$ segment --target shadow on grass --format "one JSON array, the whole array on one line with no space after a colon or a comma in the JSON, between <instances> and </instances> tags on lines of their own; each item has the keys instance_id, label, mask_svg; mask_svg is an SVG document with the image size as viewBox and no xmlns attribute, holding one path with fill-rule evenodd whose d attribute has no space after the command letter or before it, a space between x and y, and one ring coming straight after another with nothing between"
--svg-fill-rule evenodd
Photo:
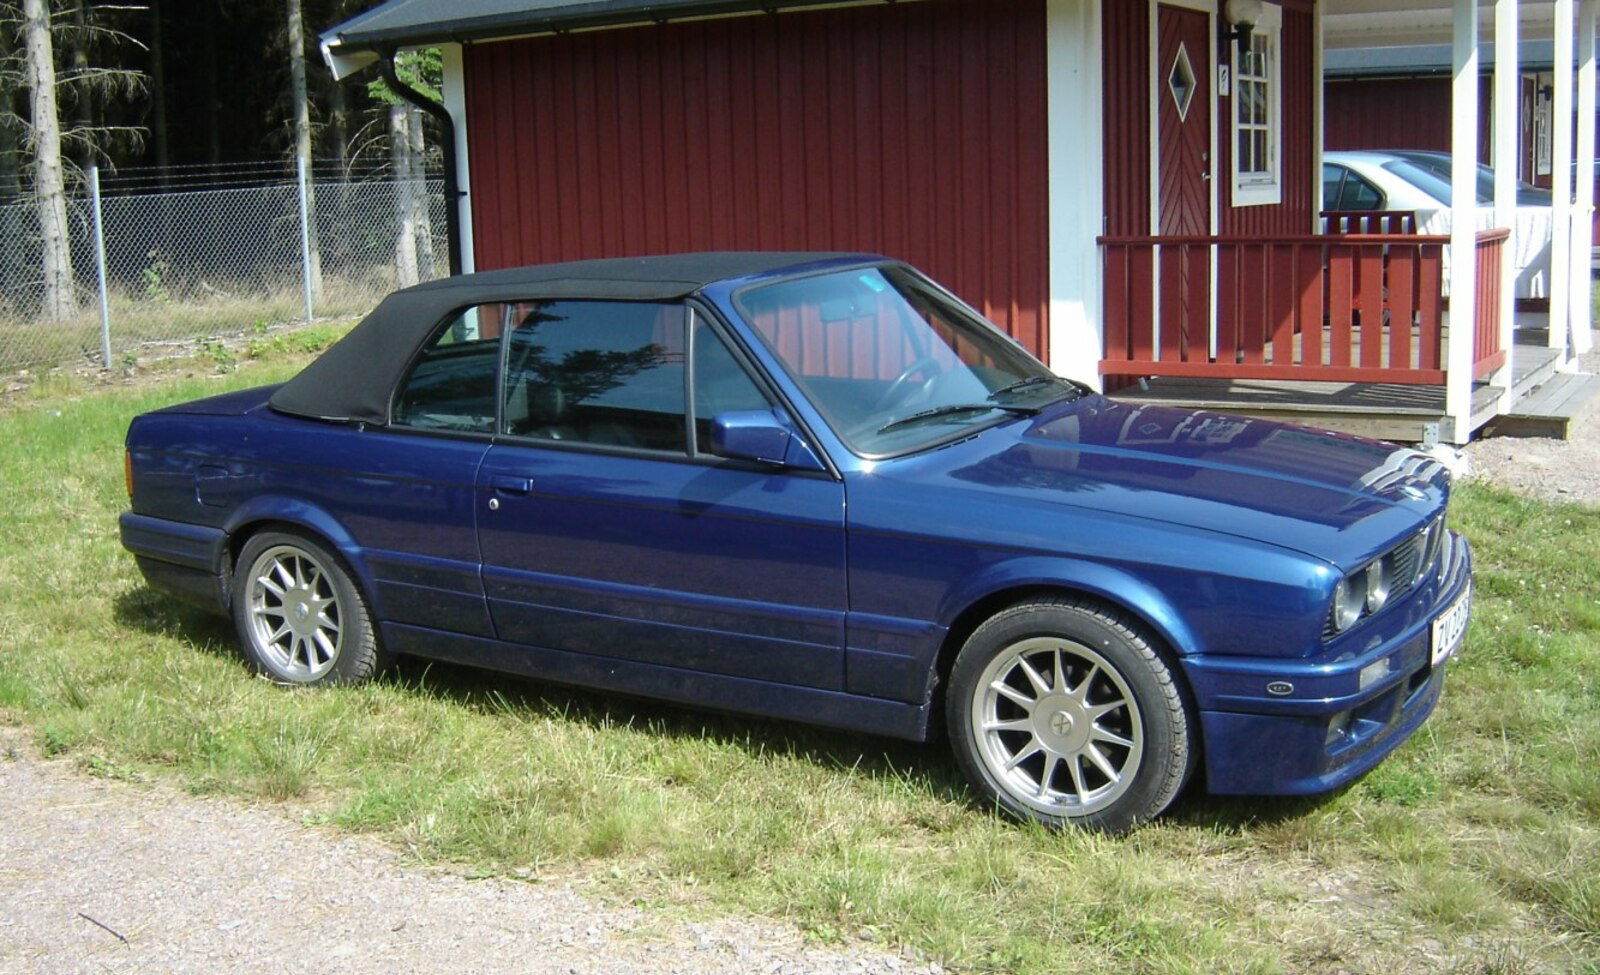
<instances>
[{"instance_id":1,"label":"shadow on grass","mask_svg":"<svg viewBox=\"0 0 1600 975\"><path fill-rule=\"evenodd\" d=\"M686 706L404 656L380 679L410 695L444 700L471 711L525 718L552 717L594 728L627 727L664 738L709 740L757 754L776 754L872 778L892 776L918 785L935 800L966 805L978 812L993 811L971 792L936 727L928 743L869 736L779 720L694 709ZM242 678L248 675L229 620L184 605L142 585L116 596L113 616L120 625L181 641L200 652L239 663ZM1162 818L1171 825L1231 833L1296 820L1330 803L1349 787L1310 797L1211 796L1198 781L1191 784Z\"/></svg>"},{"instance_id":2,"label":"shadow on grass","mask_svg":"<svg viewBox=\"0 0 1600 975\"><path fill-rule=\"evenodd\" d=\"M944 745L864 735L780 720L697 709L647 698L642 698L418 658L402 657L384 678L412 693L443 699L476 711L513 716L552 717L594 728L627 727L667 739L708 740L758 754L781 755L872 778L891 777L918 783L931 797L944 802L969 802L971 793Z\"/></svg>"},{"instance_id":3,"label":"shadow on grass","mask_svg":"<svg viewBox=\"0 0 1600 975\"><path fill-rule=\"evenodd\" d=\"M177 640L209 655L242 660L238 651L235 632L230 620L184 604L143 584L139 584L118 594L113 600L112 613L115 622L128 628Z\"/></svg>"}]
</instances>

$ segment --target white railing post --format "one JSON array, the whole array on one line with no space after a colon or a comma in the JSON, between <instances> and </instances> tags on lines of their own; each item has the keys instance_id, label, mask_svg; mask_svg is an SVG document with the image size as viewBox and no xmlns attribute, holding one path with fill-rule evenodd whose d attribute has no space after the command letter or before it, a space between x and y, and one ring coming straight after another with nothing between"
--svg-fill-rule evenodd
<instances>
[{"instance_id":1,"label":"white railing post","mask_svg":"<svg viewBox=\"0 0 1600 975\"><path fill-rule=\"evenodd\" d=\"M308 176L306 160L303 156L297 156L297 182L300 219L302 268L305 319L308 324L314 319L313 299L313 286L310 250L310 215L308 203Z\"/></svg>"},{"instance_id":2,"label":"white railing post","mask_svg":"<svg viewBox=\"0 0 1600 975\"><path fill-rule=\"evenodd\" d=\"M1451 423L1450 441L1459 444L1467 442L1471 435L1473 349L1476 324L1476 189L1478 145L1479 68L1477 0L1453 0L1452 211L1450 243L1449 322L1446 353L1446 411Z\"/></svg>"},{"instance_id":3,"label":"white railing post","mask_svg":"<svg viewBox=\"0 0 1600 975\"><path fill-rule=\"evenodd\" d=\"M1552 221L1549 346L1560 351L1559 363L1566 364L1571 350L1570 334L1573 259L1572 252L1572 217L1573 101L1573 0L1558 0L1554 3L1552 127Z\"/></svg>"},{"instance_id":4,"label":"white railing post","mask_svg":"<svg viewBox=\"0 0 1600 975\"><path fill-rule=\"evenodd\" d=\"M98 293L101 324L101 349L103 368L111 369L110 325L103 210L98 166L90 166L89 174L94 235Z\"/></svg>"},{"instance_id":5,"label":"white railing post","mask_svg":"<svg viewBox=\"0 0 1600 975\"><path fill-rule=\"evenodd\" d=\"M1503 247L1500 265L1499 346L1506 356L1505 363L1494 379L1497 395L1497 412L1507 412L1513 406L1514 386L1516 271L1513 256L1517 253L1516 184L1520 160L1518 115L1520 100L1520 52L1518 32L1518 0L1494 0L1493 135L1494 142L1493 161L1495 174L1493 203L1496 226L1510 230L1511 235Z\"/></svg>"},{"instance_id":6,"label":"white railing post","mask_svg":"<svg viewBox=\"0 0 1600 975\"><path fill-rule=\"evenodd\" d=\"M1581 354L1591 351L1593 320L1592 290L1592 272L1595 178L1596 78L1596 21L1600 0L1580 0L1578 16L1577 59L1577 132L1575 200L1573 209L1571 307L1570 331L1573 352Z\"/></svg>"}]
</instances>

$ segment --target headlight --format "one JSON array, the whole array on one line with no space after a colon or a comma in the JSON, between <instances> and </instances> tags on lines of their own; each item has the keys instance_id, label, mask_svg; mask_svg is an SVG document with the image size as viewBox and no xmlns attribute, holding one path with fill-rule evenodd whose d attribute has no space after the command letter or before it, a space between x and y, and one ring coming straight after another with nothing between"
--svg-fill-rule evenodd
<instances>
[{"instance_id":1,"label":"headlight","mask_svg":"<svg viewBox=\"0 0 1600 975\"><path fill-rule=\"evenodd\" d=\"M1340 580L1336 587L1332 611L1335 631L1343 631L1353 624L1361 617L1367 598L1365 587L1367 574L1363 571L1359 571Z\"/></svg>"},{"instance_id":2,"label":"headlight","mask_svg":"<svg viewBox=\"0 0 1600 975\"><path fill-rule=\"evenodd\" d=\"M1391 590L1391 574L1389 570L1387 558L1380 558L1369 564L1363 573L1365 581L1365 609L1368 614L1376 613L1387 603Z\"/></svg>"}]
</instances>

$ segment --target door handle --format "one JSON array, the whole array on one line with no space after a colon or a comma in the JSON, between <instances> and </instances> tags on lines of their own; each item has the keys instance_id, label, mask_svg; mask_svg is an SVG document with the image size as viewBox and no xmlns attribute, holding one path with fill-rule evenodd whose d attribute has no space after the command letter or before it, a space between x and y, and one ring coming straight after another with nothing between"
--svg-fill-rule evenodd
<instances>
[{"instance_id":1,"label":"door handle","mask_svg":"<svg viewBox=\"0 0 1600 975\"><path fill-rule=\"evenodd\" d=\"M532 478L506 475L492 475L489 480L490 487L496 494L518 496L526 496L532 492Z\"/></svg>"}]
</instances>

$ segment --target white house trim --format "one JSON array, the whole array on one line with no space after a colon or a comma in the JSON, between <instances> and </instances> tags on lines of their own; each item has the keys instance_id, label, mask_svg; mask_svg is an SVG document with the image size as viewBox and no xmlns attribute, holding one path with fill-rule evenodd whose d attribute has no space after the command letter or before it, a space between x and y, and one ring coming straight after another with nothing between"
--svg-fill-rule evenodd
<instances>
[{"instance_id":1,"label":"white house trim","mask_svg":"<svg viewBox=\"0 0 1600 975\"><path fill-rule=\"evenodd\" d=\"M1554 7L1552 130L1552 193L1551 296L1549 322L1549 345L1563 351L1563 359L1569 346L1569 302L1561 299L1571 294L1572 269L1572 185L1570 161L1573 157L1573 96L1571 80L1573 76L1574 0L1556 0Z\"/></svg>"},{"instance_id":2,"label":"white house trim","mask_svg":"<svg viewBox=\"0 0 1600 975\"><path fill-rule=\"evenodd\" d=\"M1577 273L1577 269L1583 267L1591 250L1594 207L1594 180L1586 175L1594 172L1596 107L1596 55L1595 32L1600 0L1580 0L1578 15L1577 59L1578 63L1577 144L1575 152L1575 170L1587 176L1576 181L1573 215L1572 254L1573 266L1570 330L1574 355L1590 352L1592 344L1593 310L1590 293L1590 275Z\"/></svg>"},{"instance_id":3,"label":"white house trim","mask_svg":"<svg viewBox=\"0 0 1600 975\"><path fill-rule=\"evenodd\" d=\"M460 194L458 201L446 201L447 206L453 202L458 207L462 269L464 274L475 271L470 188L470 164L468 130L468 114L466 108L463 55L460 44L445 44L440 46L442 71L442 95L444 107L451 117L454 129L458 187Z\"/></svg>"},{"instance_id":4,"label":"white house trim","mask_svg":"<svg viewBox=\"0 0 1600 975\"><path fill-rule=\"evenodd\" d=\"M1047 0L1046 18L1048 222L1049 366L1057 373L1100 387L1098 367L1103 351L1103 304L1101 258L1097 237L1103 233L1103 126L1100 0Z\"/></svg>"},{"instance_id":5,"label":"white house trim","mask_svg":"<svg viewBox=\"0 0 1600 975\"><path fill-rule=\"evenodd\" d=\"M1473 350L1476 315L1476 242L1477 214L1476 193L1479 93L1479 68L1477 0L1456 0L1453 33L1452 211L1450 249L1450 303L1446 363L1446 414L1450 417L1452 429L1447 435L1452 442L1465 443L1470 437Z\"/></svg>"}]
</instances>

